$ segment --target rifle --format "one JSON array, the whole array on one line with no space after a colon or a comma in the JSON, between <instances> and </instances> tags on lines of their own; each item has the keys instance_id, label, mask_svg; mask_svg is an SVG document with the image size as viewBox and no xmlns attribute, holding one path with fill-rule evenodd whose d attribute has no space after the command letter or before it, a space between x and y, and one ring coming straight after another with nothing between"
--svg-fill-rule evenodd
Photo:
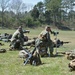
<instances>
[{"instance_id":1,"label":"rifle","mask_svg":"<svg viewBox=\"0 0 75 75\"><path fill-rule=\"evenodd\" d=\"M23 33L30 33L30 31L28 30L23 30Z\"/></svg>"},{"instance_id":2,"label":"rifle","mask_svg":"<svg viewBox=\"0 0 75 75\"><path fill-rule=\"evenodd\" d=\"M64 44L67 44L71 42L69 42L59 41L58 40L56 44L54 44L54 46L55 48L57 43L57 48L58 48Z\"/></svg>"},{"instance_id":3,"label":"rifle","mask_svg":"<svg viewBox=\"0 0 75 75\"><path fill-rule=\"evenodd\" d=\"M32 59L33 55L36 50L36 49L41 43L40 41L37 45L36 43L35 46L32 52L27 54L30 56L27 58L26 59L24 62L24 65L26 65L29 60ZM39 63L41 63L40 59L39 58ZM39 40L38 38L37 41ZM38 55L39 57L39 54Z\"/></svg>"},{"instance_id":4,"label":"rifle","mask_svg":"<svg viewBox=\"0 0 75 75\"><path fill-rule=\"evenodd\" d=\"M62 46L64 44L70 43L71 42L67 42L61 41Z\"/></svg>"}]
</instances>

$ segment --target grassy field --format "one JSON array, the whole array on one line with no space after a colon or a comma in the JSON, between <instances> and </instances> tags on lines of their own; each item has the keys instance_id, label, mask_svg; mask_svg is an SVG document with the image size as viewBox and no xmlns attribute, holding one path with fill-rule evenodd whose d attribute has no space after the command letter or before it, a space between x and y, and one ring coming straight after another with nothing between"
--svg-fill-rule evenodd
<instances>
[{"instance_id":1,"label":"grassy field","mask_svg":"<svg viewBox=\"0 0 75 75\"><path fill-rule=\"evenodd\" d=\"M25 67L23 64L23 59L19 58L18 59L18 55L19 51L9 51L8 49L9 47L9 43L0 41L1 42L5 44L4 46L0 46L0 48L4 48L7 49L7 52L5 53L0 53L0 75L75 75L75 71L71 72L69 72L68 64L70 61L69 59L68 61L65 55L58 54L56 57L49 57L41 58L43 64L38 66L33 66L29 64L28 63ZM64 41L68 41L70 42L69 44L65 44L56 50L59 51L63 51L74 50L75 48L75 31L65 31L55 30L59 32L58 36L57 36L60 40ZM30 33L29 34L25 34L30 38L37 37L37 36L43 29L38 28L36 29L30 29ZM4 29L0 29L0 33L5 33L3 32L12 33L16 30L10 30L6 29L2 30ZM51 35L51 36L52 41L55 37L56 36ZM54 53L56 49L55 47L54 51Z\"/></svg>"}]
</instances>

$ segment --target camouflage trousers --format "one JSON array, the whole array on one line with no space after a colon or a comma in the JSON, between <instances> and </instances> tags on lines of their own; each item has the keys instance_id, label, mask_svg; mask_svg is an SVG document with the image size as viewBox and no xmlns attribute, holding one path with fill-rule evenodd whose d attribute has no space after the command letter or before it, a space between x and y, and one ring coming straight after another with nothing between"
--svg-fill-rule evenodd
<instances>
[{"instance_id":1,"label":"camouflage trousers","mask_svg":"<svg viewBox=\"0 0 75 75\"><path fill-rule=\"evenodd\" d=\"M40 46L44 46L48 52L48 48L51 56L52 54L53 56L53 49L54 45L52 41L51 40L47 42L45 41L41 41L40 39L36 39L35 44L36 47L38 52L39 52L40 48Z\"/></svg>"},{"instance_id":2,"label":"camouflage trousers","mask_svg":"<svg viewBox=\"0 0 75 75\"><path fill-rule=\"evenodd\" d=\"M23 44L22 42L21 44L22 40L21 42L18 38L18 40L15 40L11 42L10 47L13 49L21 49Z\"/></svg>"}]
</instances>

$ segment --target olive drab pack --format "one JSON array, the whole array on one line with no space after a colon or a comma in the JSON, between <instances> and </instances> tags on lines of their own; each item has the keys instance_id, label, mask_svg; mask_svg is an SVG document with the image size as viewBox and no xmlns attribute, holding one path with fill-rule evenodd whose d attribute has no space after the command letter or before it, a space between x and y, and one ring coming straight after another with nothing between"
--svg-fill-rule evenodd
<instances>
[{"instance_id":1,"label":"olive drab pack","mask_svg":"<svg viewBox=\"0 0 75 75\"><path fill-rule=\"evenodd\" d=\"M30 64L34 66L40 65L42 63L40 57L38 53L36 53L38 52L34 53L32 57L30 59Z\"/></svg>"},{"instance_id":2,"label":"olive drab pack","mask_svg":"<svg viewBox=\"0 0 75 75\"><path fill-rule=\"evenodd\" d=\"M21 50L21 52L20 50L18 56L21 58L27 58L28 56L28 54L25 50Z\"/></svg>"}]
</instances>

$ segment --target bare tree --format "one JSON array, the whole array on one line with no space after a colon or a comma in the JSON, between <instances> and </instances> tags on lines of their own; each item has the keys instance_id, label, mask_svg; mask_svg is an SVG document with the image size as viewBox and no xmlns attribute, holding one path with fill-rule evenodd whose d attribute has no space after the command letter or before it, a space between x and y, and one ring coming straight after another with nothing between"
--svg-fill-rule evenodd
<instances>
[{"instance_id":1,"label":"bare tree","mask_svg":"<svg viewBox=\"0 0 75 75\"><path fill-rule=\"evenodd\" d=\"M10 6L11 10L14 12L16 13L14 14L18 14L20 12L25 12L27 7L25 3L24 4L22 0L12 0Z\"/></svg>"},{"instance_id":2,"label":"bare tree","mask_svg":"<svg viewBox=\"0 0 75 75\"><path fill-rule=\"evenodd\" d=\"M19 21L22 10L24 9L25 5L23 4L22 0L12 0L10 6L11 10L15 13L15 17L17 25L19 25ZM22 6L24 5L24 7Z\"/></svg>"},{"instance_id":3,"label":"bare tree","mask_svg":"<svg viewBox=\"0 0 75 75\"><path fill-rule=\"evenodd\" d=\"M0 0L0 7L1 11L2 15L1 13L2 17L2 22L1 26L3 27L4 25L4 21L3 23L4 19L4 13L7 8L8 8L9 2L11 0Z\"/></svg>"},{"instance_id":4,"label":"bare tree","mask_svg":"<svg viewBox=\"0 0 75 75\"><path fill-rule=\"evenodd\" d=\"M21 13L25 13L27 7L25 3L24 2L21 6L21 10L20 8Z\"/></svg>"},{"instance_id":5,"label":"bare tree","mask_svg":"<svg viewBox=\"0 0 75 75\"><path fill-rule=\"evenodd\" d=\"M11 6L12 12L13 10L16 14L20 12L21 4L22 4L22 0L12 0L11 2Z\"/></svg>"}]
</instances>

